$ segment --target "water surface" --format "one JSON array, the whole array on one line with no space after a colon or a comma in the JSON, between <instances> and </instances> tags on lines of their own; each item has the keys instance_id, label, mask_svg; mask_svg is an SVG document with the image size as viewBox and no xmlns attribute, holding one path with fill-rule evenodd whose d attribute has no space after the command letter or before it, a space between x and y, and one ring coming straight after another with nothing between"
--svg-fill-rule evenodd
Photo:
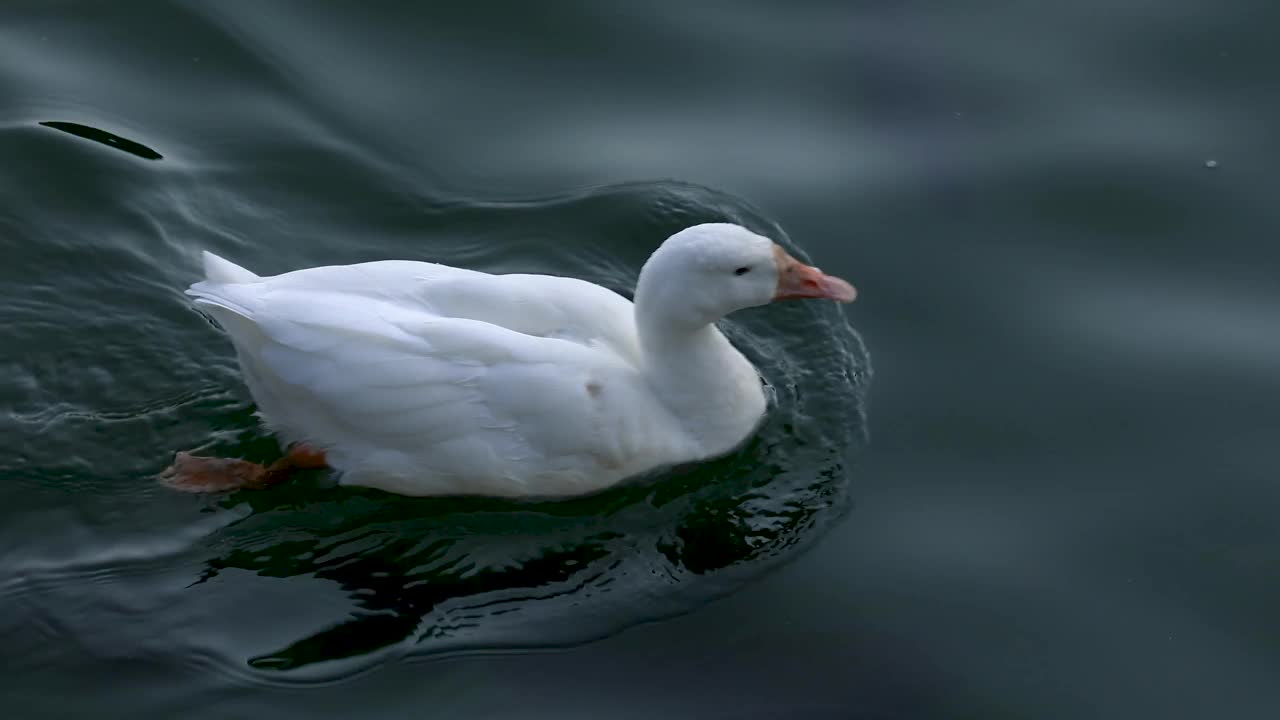
<instances>
[{"instance_id":1,"label":"water surface","mask_svg":"<svg viewBox=\"0 0 1280 720\"><path fill-rule=\"evenodd\" d=\"M10 3L0 14L0 266L1 455L0 596L6 667L0 702L14 717L322 717L1272 717L1279 709L1280 524L1276 524L1280 292L1272 29L1280 17L1270 3L1109 3L629 3L544 7L499 2L444 10L415 3ZM437 260L494 271L565 272L628 293L642 259L667 233L687 223L727 218L770 233L862 291L847 312L815 304L746 312L725 326L777 392L769 424L734 456L569 504L411 499L328 487L322 474L270 491L193 499L152 483L173 450L195 448L268 460L279 448L256 425L226 340L181 295L206 247L260 272L393 257Z\"/></svg>"}]
</instances>

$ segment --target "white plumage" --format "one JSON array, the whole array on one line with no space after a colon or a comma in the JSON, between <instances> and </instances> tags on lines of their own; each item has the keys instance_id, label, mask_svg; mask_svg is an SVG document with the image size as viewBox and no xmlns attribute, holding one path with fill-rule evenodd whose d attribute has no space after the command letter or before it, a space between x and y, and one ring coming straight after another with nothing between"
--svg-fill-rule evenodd
<instances>
[{"instance_id":1,"label":"white plumage","mask_svg":"<svg viewBox=\"0 0 1280 720\"><path fill-rule=\"evenodd\" d=\"M635 305L610 290L581 280L543 275L494 275L425 262L387 261L300 270L264 278L210 253L204 253L205 278L187 291L232 337L245 380L267 425L285 441L321 447L343 484L366 485L408 495L469 494L509 496L566 496L596 491L654 467L722 454L742 442L762 417L766 404L754 367L714 328L714 320L737 308L770 301L782 286L785 271L771 241L732 225L702 225L669 238L642 271Z\"/></svg>"}]
</instances>

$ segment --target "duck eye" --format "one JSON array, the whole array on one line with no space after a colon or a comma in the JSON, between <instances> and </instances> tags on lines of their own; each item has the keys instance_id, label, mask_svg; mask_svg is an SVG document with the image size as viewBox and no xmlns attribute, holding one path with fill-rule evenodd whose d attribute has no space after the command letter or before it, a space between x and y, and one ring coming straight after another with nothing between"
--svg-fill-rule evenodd
<instances>
[{"instance_id":1,"label":"duck eye","mask_svg":"<svg viewBox=\"0 0 1280 720\"><path fill-rule=\"evenodd\" d=\"M752 269L748 266L744 266L738 268L734 270L734 274L738 276L744 275Z\"/></svg>"}]
</instances>

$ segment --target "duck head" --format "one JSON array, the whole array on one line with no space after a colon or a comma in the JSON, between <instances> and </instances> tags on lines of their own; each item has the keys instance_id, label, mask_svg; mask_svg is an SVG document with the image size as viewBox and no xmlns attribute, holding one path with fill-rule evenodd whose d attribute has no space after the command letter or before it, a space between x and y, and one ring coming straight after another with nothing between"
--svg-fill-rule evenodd
<instances>
[{"instance_id":1,"label":"duck head","mask_svg":"<svg viewBox=\"0 0 1280 720\"><path fill-rule=\"evenodd\" d=\"M673 322L675 314L692 325L706 325L737 310L789 299L829 299L846 303L856 298L856 289L847 282L797 260L773 241L735 224L709 223L689 227L674 234L659 247L642 268L636 292L636 304L640 306L656 301L667 308L667 320Z\"/></svg>"}]
</instances>

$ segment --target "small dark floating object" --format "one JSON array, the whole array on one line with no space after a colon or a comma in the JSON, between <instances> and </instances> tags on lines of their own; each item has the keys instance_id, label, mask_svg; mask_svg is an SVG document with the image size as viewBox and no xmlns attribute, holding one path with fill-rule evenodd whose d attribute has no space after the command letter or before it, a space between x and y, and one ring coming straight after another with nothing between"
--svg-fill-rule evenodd
<instances>
[{"instance_id":1,"label":"small dark floating object","mask_svg":"<svg viewBox=\"0 0 1280 720\"><path fill-rule=\"evenodd\" d=\"M99 129L75 123L59 121L46 121L38 124L83 138L104 144L111 147L148 160L155 160L162 159L162 155L147 146Z\"/></svg>"}]
</instances>

